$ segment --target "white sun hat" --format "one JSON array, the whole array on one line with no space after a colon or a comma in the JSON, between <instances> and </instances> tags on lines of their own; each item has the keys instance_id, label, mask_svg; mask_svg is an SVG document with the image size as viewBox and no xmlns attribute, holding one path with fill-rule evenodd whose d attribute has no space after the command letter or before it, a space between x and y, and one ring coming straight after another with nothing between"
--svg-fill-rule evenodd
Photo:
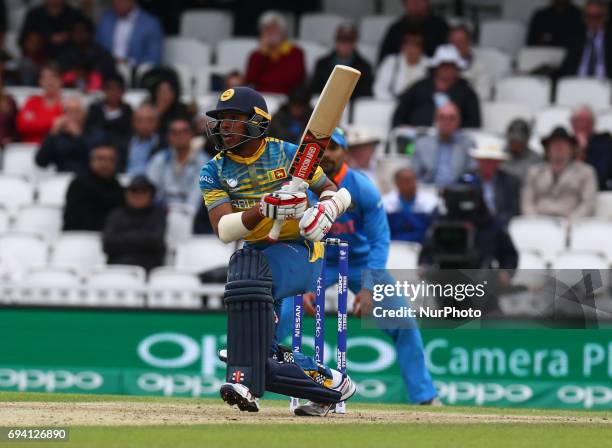
<instances>
[{"instance_id":1,"label":"white sun hat","mask_svg":"<svg viewBox=\"0 0 612 448\"><path fill-rule=\"evenodd\" d=\"M476 159L484 159L504 161L509 158L504 150L504 143L503 139L493 136L479 136L476 140L476 145L470 152L470 156Z\"/></svg>"},{"instance_id":2,"label":"white sun hat","mask_svg":"<svg viewBox=\"0 0 612 448\"><path fill-rule=\"evenodd\" d=\"M429 62L430 67L437 67L441 64L446 63L450 63L455 65L461 70L465 69L467 65L464 59L460 55L456 47L450 44L444 44L437 47L434 55Z\"/></svg>"}]
</instances>

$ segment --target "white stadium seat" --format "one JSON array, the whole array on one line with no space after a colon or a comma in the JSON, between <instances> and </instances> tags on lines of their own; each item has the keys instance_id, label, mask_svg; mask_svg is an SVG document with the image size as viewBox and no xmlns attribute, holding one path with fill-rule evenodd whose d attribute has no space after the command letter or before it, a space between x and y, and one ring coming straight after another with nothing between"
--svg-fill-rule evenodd
<instances>
[{"instance_id":1,"label":"white stadium seat","mask_svg":"<svg viewBox=\"0 0 612 448\"><path fill-rule=\"evenodd\" d=\"M612 264L612 243L609 242L612 235L612 221L605 219L589 218L573 221L570 229L569 240L570 243L569 247L573 250L584 250L602 253L607 258L608 262Z\"/></svg>"},{"instance_id":2,"label":"white stadium seat","mask_svg":"<svg viewBox=\"0 0 612 448\"><path fill-rule=\"evenodd\" d=\"M496 48L475 46L473 47L473 51L476 57L484 66L487 70L493 82L506 76L511 72L512 59L509 55Z\"/></svg>"},{"instance_id":3,"label":"white stadium seat","mask_svg":"<svg viewBox=\"0 0 612 448\"><path fill-rule=\"evenodd\" d=\"M533 117L532 108L520 102L484 102L481 106L483 125L484 130L500 134L504 134L507 130L508 126L514 119L521 118L530 122Z\"/></svg>"},{"instance_id":4,"label":"white stadium seat","mask_svg":"<svg viewBox=\"0 0 612 448\"><path fill-rule=\"evenodd\" d=\"M52 239L59 235L62 225L62 208L55 206L34 204L24 206L19 209L16 215L13 227L14 231L37 234L48 240Z\"/></svg>"},{"instance_id":5,"label":"white stadium seat","mask_svg":"<svg viewBox=\"0 0 612 448\"><path fill-rule=\"evenodd\" d=\"M360 42L357 45L357 50L362 57L373 67L377 67L378 46L374 44L371 44Z\"/></svg>"},{"instance_id":6,"label":"white stadium seat","mask_svg":"<svg viewBox=\"0 0 612 448\"><path fill-rule=\"evenodd\" d=\"M386 15L374 15L372 16L366 16L361 19L359 29L359 41L365 43L372 44L378 46L380 45L391 23L397 19L397 17Z\"/></svg>"},{"instance_id":7,"label":"white stadium seat","mask_svg":"<svg viewBox=\"0 0 612 448\"><path fill-rule=\"evenodd\" d=\"M210 65L211 57L211 50L210 46L194 38L178 37L166 37L164 40L164 50L163 55L164 63L173 65L177 64L189 67L192 71L196 71L200 67Z\"/></svg>"},{"instance_id":8,"label":"white stadium seat","mask_svg":"<svg viewBox=\"0 0 612 448\"><path fill-rule=\"evenodd\" d=\"M310 76L314 71L317 61L321 58L325 56L329 53L329 49L325 46L321 44L316 42L303 40L299 40L294 43L303 50L305 62L304 60L307 75Z\"/></svg>"},{"instance_id":9,"label":"white stadium seat","mask_svg":"<svg viewBox=\"0 0 612 448\"><path fill-rule=\"evenodd\" d=\"M606 259L602 255L592 251L569 250L558 253L552 263L552 269L571 269L575 270L588 269L592 269L607 270L608 266Z\"/></svg>"},{"instance_id":10,"label":"white stadium seat","mask_svg":"<svg viewBox=\"0 0 612 448\"><path fill-rule=\"evenodd\" d=\"M23 304L52 305L75 305L79 304L80 290L80 279L76 271L68 268L51 267L30 268L27 272L21 286L19 296L19 302Z\"/></svg>"},{"instance_id":11,"label":"white stadium seat","mask_svg":"<svg viewBox=\"0 0 612 448\"><path fill-rule=\"evenodd\" d=\"M612 134L612 111L608 110L597 114L596 119L595 126L597 132L607 132Z\"/></svg>"},{"instance_id":12,"label":"white stadium seat","mask_svg":"<svg viewBox=\"0 0 612 448\"><path fill-rule=\"evenodd\" d=\"M532 76L518 76L514 77L509 77L498 80L495 85L495 97L496 101L519 102L534 109L538 109L549 105L551 94L551 83L548 78Z\"/></svg>"},{"instance_id":13,"label":"white stadium seat","mask_svg":"<svg viewBox=\"0 0 612 448\"><path fill-rule=\"evenodd\" d=\"M40 235L18 233L11 233L0 236L0 258L7 269L16 275L20 275L27 269L34 267L43 266L47 263L48 255L48 246Z\"/></svg>"},{"instance_id":14,"label":"white stadium seat","mask_svg":"<svg viewBox=\"0 0 612 448\"><path fill-rule=\"evenodd\" d=\"M104 306L133 307L142 307L145 303L145 299L146 285L145 280L146 272L142 267L136 266L112 265L92 269L87 278L86 282L87 288L87 301L89 305Z\"/></svg>"},{"instance_id":15,"label":"white stadium seat","mask_svg":"<svg viewBox=\"0 0 612 448\"><path fill-rule=\"evenodd\" d=\"M149 97L149 92L144 89L130 89L125 92L123 97L123 101L130 105L134 110L144 103Z\"/></svg>"},{"instance_id":16,"label":"white stadium seat","mask_svg":"<svg viewBox=\"0 0 612 448\"><path fill-rule=\"evenodd\" d=\"M307 13L300 16L298 39L306 41L312 41L330 47L334 45L337 26L346 21L346 18L335 14L313 13Z\"/></svg>"},{"instance_id":17,"label":"white stadium seat","mask_svg":"<svg viewBox=\"0 0 612 448\"><path fill-rule=\"evenodd\" d=\"M395 0L381 0L382 6L382 13L387 15L391 15L398 18L405 13L402 2Z\"/></svg>"},{"instance_id":18,"label":"white stadium seat","mask_svg":"<svg viewBox=\"0 0 612 448\"><path fill-rule=\"evenodd\" d=\"M230 257L234 251L234 244L227 245L220 241L215 235L208 236L197 236L178 244L176 252L175 267L193 272L201 272L221 267L227 266Z\"/></svg>"},{"instance_id":19,"label":"white stadium seat","mask_svg":"<svg viewBox=\"0 0 612 448\"><path fill-rule=\"evenodd\" d=\"M537 251L543 256L546 261L552 261L555 257L555 255L566 247L567 231L567 222L561 218L542 216L519 216L512 219L509 224L508 229L511 237L515 245L520 252L527 250Z\"/></svg>"},{"instance_id":20,"label":"white stadium seat","mask_svg":"<svg viewBox=\"0 0 612 448\"><path fill-rule=\"evenodd\" d=\"M248 60L252 52L258 48L258 42L256 38L242 37L240 38L232 38L219 41L216 48L216 63L220 66L229 68L233 70L237 70L241 73L245 73L246 71Z\"/></svg>"},{"instance_id":21,"label":"white stadium seat","mask_svg":"<svg viewBox=\"0 0 612 448\"><path fill-rule=\"evenodd\" d=\"M167 217L166 237L166 241L169 247L173 248L181 242L189 239L192 235L192 231L195 213L194 212L193 207L182 204L172 204L169 209Z\"/></svg>"},{"instance_id":22,"label":"white stadium seat","mask_svg":"<svg viewBox=\"0 0 612 448\"><path fill-rule=\"evenodd\" d=\"M181 15L180 24L180 36L197 39L213 45L223 39L228 38L233 34L233 17L230 12L221 10L188 10Z\"/></svg>"},{"instance_id":23,"label":"white stadium seat","mask_svg":"<svg viewBox=\"0 0 612 448\"><path fill-rule=\"evenodd\" d=\"M543 65L546 65L556 67L560 66L565 55L566 49L554 47L524 47L520 49L517 58L517 69L519 73L528 73L537 68Z\"/></svg>"},{"instance_id":24,"label":"white stadium seat","mask_svg":"<svg viewBox=\"0 0 612 448\"><path fill-rule=\"evenodd\" d=\"M549 6L551 0L502 0L502 18L510 20L514 20L526 23L530 20L534 12L538 9Z\"/></svg>"},{"instance_id":25,"label":"white stadium seat","mask_svg":"<svg viewBox=\"0 0 612 448\"><path fill-rule=\"evenodd\" d=\"M416 269L418 266L418 257L421 249L421 245L417 243L400 241L392 241L389 248L389 255L387 261L387 269Z\"/></svg>"},{"instance_id":26,"label":"white stadium seat","mask_svg":"<svg viewBox=\"0 0 612 448\"><path fill-rule=\"evenodd\" d=\"M31 178L35 177L36 172L39 170L34 160L38 147L36 144L22 143L9 143L4 150L3 155L2 171L6 174L14 174L25 175Z\"/></svg>"},{"instance_id":27,"label":"white stadium seat","mask_svg":"<svg viewBox=\"0 0 612 448\"><path fill-rule=\"evenodd\" d=\"M326 13L338 14L348 16L355 19L375 13L375 2L371 1L340 0L323 0L323 11Z\"/></svg>"},{"instance_id":28,"label":"white stadium seat","mask_svg":"<svg viewBox=\"0 0 612 448\"><path fill-rule=\"evenodd\" d=\"M571 77L560 78L557 85L556 104L563 106L575 106L581 104L586 104L597 110L605 109L610 106L612 91L610 81L591 78Z\"/></svg>"},{"instance_id":29,"label":"white stadium seat","mask_svg":"<svg viewBox=\"0 0 612 448\"><path fill-rule=\"evenodd\" d=\"M186 308L197 309L202 308L201 289L201 285L198 278L194 273L182 271L166 267L161 267L151 271L148 284L149 295L148 306L158 308Z\"/></svg>"},{"instance_id":30,"label":"white stadium seat","mask_svg":"<svg viewBox=\"0 0 612 448\"><path fill-rule=\"evenodd\" d=\"M10 216L8 212L4 207L0 206L0 234L3 234L8 232L10 227Z\"/></svg>"},{"instance_id":31,"label":"white stadium seat","mask_svg":"<svg viewBox=\"0 0 612 448\"><path fill-rule=\"evenodd\" d=\"M545 259L536 251L526 250L519 252L519 258L518 269L541 270L545 270L547 267L547 263Z\"/></svg>"},{"instance_id":32,"label":"white stadium seat","mask_svg":"<svg viewBox=\"0 0 612 448\"><path fill-rule=\"evenodd\" d=\"M51 259L51 264L55 266L61 266L72 267L81 271L85 270L92 267L105 264L105 256L102 249L102 244L100 234L96 232L87 232L71 231L69 232L63 232L53 243Z\"/></svg>"},{"instance_id":33,"label":"white stadium seat","mask_svg":"<svg viewBox=\"0 0 612 448\"><path fill-rule=\"evenodd\" d=\"M513 58L523 45L525 40L526 28L524 24L520 22L509 20L487 20L482 23L480 33L479 45L483 46L496 48L507 53Z\"/></svg>"},{"instance_id":34,"label":"white stadium seat","mask_svg":"<svg viewBox=\"0 0 612 448\"><path fill-rule=\"evenodd\" d=\"M602 191L597 193L596 212L596 216L602 218L608 218L608 219L612 218L612 191Z\"/></svg>"},{"instance_id":35,"label":"white stadium seat","mask_svg":"<svg viewBox=\"0 0 612 448\"><path fill-rule=\"evenodd\" d=\"M63 207L66 200L66 195L69 185L75 176L70 173L60 173L40 181L37 186L38 198L38 203L42 205L58 206Z\"/></svg>"},{"instance_id":36,"label":"white stadium seat","mask_svg":"<svg viewBox=\"0 0 612 448\"><path fill-rule=\"evenodd\" d=\"M378 100L371 98L358 98L354 103L352 124L358 126L380 128L383 133L387 134L390 130L392 126L392 119L396 106L395 101L382 100Z\"/></svg>"},{"instance_id":37,"label":"white stadium seat","mask_svg":"<svg viewBox=\"0 0 612 448\"><path fill-rule=\"evenodd\" d=\"M550 134L555 127L562 126L569 130L570 128L570 124L571 108L555 106L538 111L535 116L535 121L533 129L534 135L540 137L544 137Z\"/></svg>"},{"instance_id":38,"label":"white stadium seat","mask_svg":"<svg viewBox=\"0 0 612 448\"><path fill-rule=\"evenodd\" d=\"M0 175L0 205L6 208L11 213L15 213L18 208L32 203L34 199L34 188L32 184L20 176L12 175Z\"/></svg>"}]
</instances>

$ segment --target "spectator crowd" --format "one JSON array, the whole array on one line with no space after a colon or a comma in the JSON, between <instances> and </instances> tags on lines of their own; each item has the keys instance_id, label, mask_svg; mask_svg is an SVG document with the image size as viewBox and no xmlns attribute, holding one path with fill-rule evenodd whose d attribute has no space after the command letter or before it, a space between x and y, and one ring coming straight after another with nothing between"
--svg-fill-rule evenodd
<instances>
[{"instance_id":1,"label":"spectator crowd","mask_svg":"<svg viewBox=\"0 0 612 448\"><path fill-rule=\"evenodd\" d=\"M35 164L75 175L66 195L63 230L101 231L109 263L136 264L149 269L164 263L167 207L178 203L197 211L194 228L210 231L198 186L199 169L215 153L201 133L203 118L193 105L184 102L178 72L162 64L168 24L133 0L113 0L96 21L64 0L45 0L28 10L18 35L19 57L2 50L0 60L0 145L22 142L36 145ZM412 141L409 162L394 171L395 188L383 197L393 239L422 242L439 205L436 191L457 183L466 173L474 176L488 210L504 227L516 215L550 215L573 219L594 215L597 191L612 189L612 136L595 131L596 113L589 107L581 104L572 111L570 128L558 127L543 139L543 157L531 147L532 124L522 119L512 120L504 137L475 140L468 130L482 126L481 102L489 98L493 84L485 63L474 50L474 30L464 23L452 22L434 13L428 0L403 0L404 14L390 25L379 44L376 66L370 64L358 48L359 28L352 22L341 23L335 31L334 47L314 64L314 72L308 77L304 50L291 39L285 15L267 10L258 18L259 44L245 62L244 70L227 73L221 81L221 88L247 84L264 93L285 95L287 100L273 116L269 134L297 143L312 111L311 98L319 93L336 63L353 66L363 73L352 97L395 101L397 106L392 115L392 127L429 128ZM538 67L537 72L556 81L564 75L612 79L611 33L606 2L590 0L580 9L569 0L552 0L549 6L537 10L530 21L525 45L562 47L566 54L559 68ZM375 161L382 138L370 129L355 127L347 131L348 149L347 163L377 180ZM41 89L20 107L9 92L12 86L36 86ZM145 88L149 96L134 109L124 98L131 87ZM125 189L118 179L119 173L130 178ZM96 99L86 104L83 94L93 94Z\"/></svg>"}]
</instances>

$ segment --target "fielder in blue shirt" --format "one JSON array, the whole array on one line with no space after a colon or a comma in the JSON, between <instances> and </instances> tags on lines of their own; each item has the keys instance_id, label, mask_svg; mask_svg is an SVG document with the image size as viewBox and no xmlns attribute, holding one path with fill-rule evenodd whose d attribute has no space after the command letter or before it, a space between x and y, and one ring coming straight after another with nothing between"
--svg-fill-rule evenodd
<instances>
[{"instance_id":1,"label":"fielder in blue shirt","mask_svg":"<svg viewBox=\"0 0 612 448\"><path fill-rule=\"evenodd\" d=\"M341 239L349 242L349 261L348 288L356 294L354 314L360 314L360 304L371 297L372 285L367 285L373 280L362 279L362 270L375 270L379 273L383 272L382 279L378 277L377 282L392 283L396 282L385 270L389 251L390 235L388 223L380 193L372 182L361 172L352 169L345 163L347 144L342 129L336 128L320 166L326 174L339 188L344 187L351 193L352 203L346 212L335 221L327 236ZM426 365L420 333L412 324L406 329L383 330L394 340L402 376L406 385L410 402L425 404L439 404L436 391ZM337 282L338 275L338 247L328 246L326 250L326 288ZM293 318L292 301L284 300L280 324L277 331L279 341L292 332ZM302 414L319 415L317 404L310 402L302 406ZM314 293L304 294L305 309L314 302Z\"/></svg>"}]
</instances>

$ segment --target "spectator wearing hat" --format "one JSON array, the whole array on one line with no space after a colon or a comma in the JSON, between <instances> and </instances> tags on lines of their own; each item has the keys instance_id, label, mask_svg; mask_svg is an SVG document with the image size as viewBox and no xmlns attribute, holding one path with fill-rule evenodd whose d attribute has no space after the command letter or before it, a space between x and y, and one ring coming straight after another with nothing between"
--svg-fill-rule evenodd
<instances>
[{"instance_id":1,"label":"spectator wearing hat","mask_svg":"<svg viewBox=\"0 0 612 448\"><path fill-rule=\"evenodd\" d=\"M576 138L577 144L577 158L594 167L597 176L600 190L608 190L612 189L612 138L609 133L597 133L594 131L595 125L595 117L591 108L585 105L580 105L572 112L571 119L572 130Z\"/></svg>"},{"instance_id":2,"label":"spectator wearing hat","mask_svg":"<svg viewBox=\"0 0 612 448\"><path fill-rule=\"evenodd\" d=\"M37 151L35 161L37 165L44 168L53 165L58 172L83 173L87 171L89 164L90 137L84 132L85 111L79 97L75 96L67 98L63 103L64 114L55 120L50 132Z\"/></svg>"},{"instance_id":3,"label":"spectator wearing hat","mask_svg":"<svg viewBox=\"0 0 612 448\"><path fill-rule=\"evenodd\" d=\"M521 207L523 213L529 215L545 215L558 216L572 219L590 216L594 215L597 190L597 179L596 174L592 167L575 158L576 144L576 139L562 127L556 127L549 136L542 140L546 153L545 161L530 168L522 190Z\"/></svg>"},{"instance_id":4,"label":"spectator wearing hat","mask_svg":"<svg viewBox=\"0 0 612 448\"><path fill-rule=\"evenodd\" d=\"M56 118L63 114L61 96L61 81L59 69L55 64L49 64L42 69L39 80L39 84L42 89L42 95L34 95L29 98L20 110L17 117L17 129L21 137L22 141L30 143L41 143L45 138L51 129Z\"/></svg>"},{"instance_id":5,"label":"spectator wearing hat","mask_svg":"<svg viewBox=\"0 0 612 448\"><path fill-rule=\"evenodd\" d=\"M387 55L379 65L373 87L374 96L378 99L385 100L394 100L402 93L416 82L427 76L428 64L427 58L424 54L424 38L422 34L409 29L403 36L399 53Z\"/></svg>"},{"instance_id":6,"label":"spectator wearing hat","mask_svg":"<svg viewBox=\"0 0 612 448\"><path fill-rule=\"evenodd\" d=\"M460 131L461 116L458 108L453 102L447 102L436 110L435 115L436 134L423 136L416 140L414 153L410 161L419 181L423 183L434 184L439 187L444 187L457 182L462 175L471 171L476 167L468 152L474 147L474 143L470 137Z\"/></svg>"},{"instance_id":7,"label":"spectator wearing hat","mask_svg":"<svg viewBox=\"0 0 612 448\"><path fill-rule=\"evenodd\" d=\"M569 30L565 30L566 35L571 36L571 43L559 70L559 76L579 76L592 77L600 79L612 78L612 57L610 53L612 49L612 34L608 28L608 9L607 4L600 0L589 0L584 7L584 21L586 25L586 32L570 35Z\"/></svg>"},{"instance_id":8,"label":"spectator wearing hat","mask_svg":"<svg viewBox=\"0 0 612 448\"><path fill-rule=\"evenodd\" d=\"M138 7L136 0L112 0L112 6L103 15L99 21L96 36L97 43L113 54L115 60L133 67L143 64L159 65L162 61L163 41L164 36L159 19Z\"/></svg>"},{"instance_id":9,"label":"spectator wearing hat","mask_svg":"<svg viewBox=\"0 0 612 448\"><path fill-rule=\"evenodd\" d=\"M372 129L353 126L348 129L346 133L346 142L348 149L346 161L351 168L359 170L368 176L372 182L376 183L375 166L375 159L376 149L380 139Z\"/></svg>"},{"instance_id":10,"label":"spectator wearing hat","mask_svg":"<svg viewBox=\"0 0 612 448\"><path fill-rule=\"evenodd\" d=\"M260 38L259 47L249 56L245 78L245 83L250 85L258 91L265 93L276 93L287 94L302 84L305 78L305 68L303 51L287 39L287 25L283 16L275 11L268 11L262 15L259 21Z\"/></svg>"},{"instance_id":11,"label":"spectator wearing hat","mask_svg":"<svg viewBox=\"0 0 612 448\"><path fill-rule=\"evenodd\" d=\"M133 113L133 134L128 144L126 173L131 176L140 175L146 173L147 166L149 161L159 148L160 140L158 133L158 115L156 110L151 104L143 104Z\"/></svg>"},{"instance_id":12,"label":"spectator wearing hat","mask_svg":"<svg viewBox=\"0 0 612 448\"><path fill-rule=\"evenodd\" d=\"M207 160L207 157L201 149L190 144L194 135L191 123L187 118L177 118L170 123L168 134L168 147L156 153L150 161L147 167L147 177L156 185L158 201L166 204L175 203L190 205L196 211L201 204L202 200L199 184L199 174L201 168Z\"/></svg>"},{"instance_id":13,"label":"spectator wearing hat","mask_svg":"<svg viewBox=\"0 0 612 448\"><path fill-rule=\"evenodd\" d=\"M433 69L431 75L424 79L415 83L399 97L398 105L393 115L393 127L402 125L417 126L432 126L436 110L451 100L459 109L463 127L478 128L481 124L480 111L478 97L468 82L461 77L461 70L465 67L465 63L454 46L450 45L443 45L438 48L430 64Z\"/></svg>"},{"instance_id":14,"label":"spectator wearing hat","mask_svg":"<svg viewBox=\"0 0 612 448\"><path fill-rule=\"evenodd\" d=\"M316 94L321 92L334 67L339 64L352 67L360 71L361 75L353 93L352 98L364 96L371 96L372 88L372 69L370 65L362 56L356 48L358 33L357 27L351 23L345 23L338 26L335 38L335 47L332 52L317 61L312 80L310 84L311 92Z\"/></svg>"},{"instance_id":15,"label":"spectator wearing hat","mask_svg":"<svg viewBox=\"0 0 612 448\"><path fill-rule=\"evenodd\" d=\"M509 125L506 132L506 151L508 158L503 164L503 169L514 176L519 179L522 183L530 166L542 162L542 157L537 153L529 148L528 144L530 136L530 128L528 123L522 119L515 119Z\"/></svg>"},{"instance_id":16,"label":"spectator wearing hat","mask_svg":"<svg viewBox=\"0 0 612 448\"><path fill-rule=\"evenodd\" d=\"M111 142L118 152L118 164L117 168L120 173L125 170L127 155L127 147L132 131L132 111L131 106L123 101L123 97L125 90L125 83L122 77L117 74L111 74L104 81L104 95L101 100L92 104L89 108L85 127L89 134L96 135L105 140Z\"/></svg>"},{"instance_id":17,"label":"spectator wearing hat","mask_svg":"<svg viewBox=\"0 0 612 448\"><path fill-rule=\"evenodd\" d=\"M423 34L425 42L424 43L425 53L429 56L433 55L438 46L447 42L448 26L444 19L435 15L431 12L429 0L403 0L405 14L399 20L393 23L387 31L381 45L378 60L381 61L389 54L397 54L400 50L403 36L407 30L415 30Z\"/></svg>"},{"instance_id":18,"label":"spectator wearing hat","mask_svg":"<svg viewBox=\"0 0 612 448\"><path fill-rule=\"evenodd\" d=\"M549 6L536 10L529 23L527 38L527 46L548 46L561 47L567 49L572 45L575 37L584 34L584 25L581 10L573 4L571 0L551 0Z\"/></svg>"},{"instance_id":19,"label":"spectator wearing hat","mask_svg":"<svg viewBox=\"0 0 612 448\"><path fill-rule=\"evenodd\" d=\"M477 169L475 174L480 184L484 201L491 214L497 217L503 225L507 225L511 218L520 213L520 183L519 179L501 169L502 163L506 161L508 157L503 148L503 140L495 137L481 137L478 141L476 147L469 153L477 162Z\"/></svg>"},{"instance_id":20,"label":"spectator wearing hat","mask_svg":"<svg viewBox=\"0 0 612 448\"><path fill-rule=\"evenodd\" d=\"M124 201L123 189L116 177L116 165L117 157L115 148L106 143L102 143L90 152L89 163L89 168L86 172L78 174L68 187L63 217L63 230L68 231L74 230L85 231L102 231L108 215L117 207L123 205Z\"/></svg>"},{"instance_id":21,"label":"spectator wearing hat","mask_svg":"<svg viewBox=\"0 0 612 448\"><path fill-rule=\"evenodd\" d=\"M148 271L163 264L166 251L165 237L166 225L166 212L163 206L154 204L155 192L155 186L146 176L140 175L133 178L125 192L125 205L116 208L107 218L103 233L103 247L106 254L108 264L117 264L141 266Z\"/></svg>"},{"instance_id":22,"label":"spectator wearing hat","mask_svg":"<svg viewBox=\"0 0 612 448\"><path fill-rule=\"evenodd\" d=\"M466 65L462 72L462 77L471 84L481 100L488 100L491 95L491 81L488 70L484 62L479 59L473 50L472 32L464 25L459 25L452 28L449 33L449 43L453 45L457 50L461 58L465 61Z\"/></svg>"},{"instance_id":23,"label":"spectator wearing hat","mask_svg":"<svg viewBox=\"0 0 612 448\"><path fill-rule=\"evenodd\" d=\"M409 241L423 243L428 228L432 221L432 216L438 205L438 199L436 195L418 188L416 174L412 168L406 167L397 170L394 176L396 189L383 196L383 203L389 224L391 235L391 240Z\"/></svg>"},{"instance_id":24,"label":"spectator wearing hat","mask_svg":"<svg viewBox=\"0 0 612 448\"><path fill-rule=\"evenodd\" d=\"M301 137L313 110L310 104L310 90L304 87L293 90L289 95L288 101L280 107L278 111L273 116L268 129L268 135L286 141L296 144L300 142Z\"/></svg>"}]
</instances>

